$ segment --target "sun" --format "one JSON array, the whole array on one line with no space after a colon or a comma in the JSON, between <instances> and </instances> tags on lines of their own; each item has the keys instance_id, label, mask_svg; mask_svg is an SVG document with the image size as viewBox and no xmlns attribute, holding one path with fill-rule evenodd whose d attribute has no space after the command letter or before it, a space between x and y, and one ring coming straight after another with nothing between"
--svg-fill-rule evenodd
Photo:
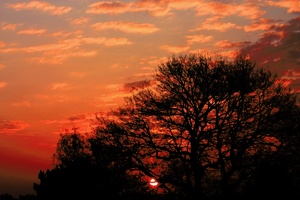
<instances>
[{"instance_id":1,"label":"sun","mask_svg":"<svg viewBox=\"0 0 300 200\"><path fill-rule=\"evenodd\" d=\"M154 187L158 185L158 183L153 177L150 181L150 185Z\"/></svg>"}]
</instances>

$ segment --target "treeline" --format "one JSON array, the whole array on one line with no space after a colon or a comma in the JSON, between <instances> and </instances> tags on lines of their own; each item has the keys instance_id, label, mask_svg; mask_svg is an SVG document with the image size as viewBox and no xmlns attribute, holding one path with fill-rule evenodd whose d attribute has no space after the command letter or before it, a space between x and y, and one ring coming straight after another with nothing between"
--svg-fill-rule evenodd
<instances>
[{"instance_id":1,"label":"treeline","mask_svg":"<svg viewBox=\"0 0 300 200\"><path fill-rule=\"evenodd\" d=\"M125 105L104 116L98 116L96 121L97 125L93 133L88 135L81 133L62 134L57 146L54 167L38 174L39 183L34 183L33 187L37 194L28 198L41 200L60 199L125 199L154 199L171 200L216 199L293 198L300 197L300 110L296 93L285 87L271 71L256 66L254 62L241 56L229 61L219 56L209 57L197 54L171 56L166 62L159 64L153 80L143 82L138 87L132 88L132 96L125 98ZM152 177L159 182L155 187L148 184Z\"/></svg>"},{"instance_id":2,"label":"treeline","mask_svg":"<svg viewBox=\"0 0 300 200\"><path fill-rule=\"evenodd\" d=\"M11 194L5 193L4 194L0 194L0 200L36 200L38 199L36 195L32 194L21 195L20 194L18 198L13 197Z\"/></svg>"}]
</instances>

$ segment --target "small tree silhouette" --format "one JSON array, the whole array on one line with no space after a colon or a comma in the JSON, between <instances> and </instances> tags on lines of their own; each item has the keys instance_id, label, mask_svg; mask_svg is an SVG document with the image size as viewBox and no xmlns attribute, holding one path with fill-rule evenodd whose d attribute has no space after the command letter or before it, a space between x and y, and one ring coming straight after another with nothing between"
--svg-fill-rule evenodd
<instances>
[{"instance_id":1,"label":"small tree silhouette","mask_svg":"<svg viewBox=\"0 0 300 200\"><path fill-rule=\"evenodd\" d=\"M62 134L57 146L57 150L55 155L56 163L53 168L45 171L40 171L38 177L41 183L34 183L34 189L37 193L37 197L42 200L59 199L85 199L89 200L96 199L112 199L110 198L125 199L141 195L139 191L133 189L141 188L139 179L133 178L127 173L126 162L121 163L122 158L118 152L118 149L115 149L107 144L103 144L94 138L87 139L78 133L73 133L71 134Z\"/></svg>"}]
</instances>

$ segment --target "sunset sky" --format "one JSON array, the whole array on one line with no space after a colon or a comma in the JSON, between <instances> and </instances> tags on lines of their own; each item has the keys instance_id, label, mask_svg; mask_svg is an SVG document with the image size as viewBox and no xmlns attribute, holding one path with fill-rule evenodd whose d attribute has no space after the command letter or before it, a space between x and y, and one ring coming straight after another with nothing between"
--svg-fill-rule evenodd
<instances>
[{"instance_id":1,"label":"sunset sky","mask_svg":"<svg viewBox=\"0 0 300 200\"><path fill-rule=\"evenodd\" d=\"M33 193L32 183L37 181L38 171L51 168L52 157L61 132L71 131L75 127L81 132L91 131L91 121L97 113L102 113L121 105L125 96L130 95L130 87L143 80L149 80L158 64L166 58L174 54L203 53L215 53L224 56L233 57L240 52L256 61L258 66L264 66L275 72L295 91L300 91L300 0L137 0L107 1L85 0L47 0L43 1L17 0L0 0L0 194L7 192L15 195Z\"/></svg>"}]
</instances>

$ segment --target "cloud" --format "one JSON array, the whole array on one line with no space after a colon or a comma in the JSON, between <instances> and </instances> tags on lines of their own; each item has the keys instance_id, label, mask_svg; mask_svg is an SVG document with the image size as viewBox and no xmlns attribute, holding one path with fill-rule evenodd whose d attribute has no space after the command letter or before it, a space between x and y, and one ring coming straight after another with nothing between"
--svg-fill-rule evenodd
<instances>
[{"instance_id":1,"label":"cloud","mask_svg":"<svg viewBox=\"0 0 300 200\"><path fill-rule=\"evenodd\" d=\"M5 43L1 41L0 42L0 47L4 47L5 45Z\"/></svg>"},{"instance_id":2,"label":"cloud","mask_svg":"<svg viewBox=\"0 0 300 200\"><path fill-rule=\"evenodd\" d=\"M7 85L7 83L5 82L0 82L0 89L6 87Z\"/></svg>"},{"instance_id":3,"label":"cloud","mask_svg":"<svg viewBox=\"0 0 300 200\"><path fill-rule=\"evenodd\" d=\"M16 133L16 132L24 129L30 126L28 125L30 124L28 124L23 121L15 120L0 120L0 133L3 134L11 134Z\"/></svg>"},{"instance_id":4,"label":"cloud","mask_svg":"<svg viewBox=\"0 0 300 200\"><path fill-rule=\"evenodd\" d=\"M76 19L71 20L71 23L74 24L80 25L88 22L89 20L89 18L85 17L81 17Z\"/></svg>"},{"instance_id":5,"label":"cloud","mask_svg":"<svg viewBox=\"0 0 300 200\"><path fill-rule=\"evenodd\" d=\"M98 53L97 51L85 50L82 49L84 45L90 44L93 45L103 45L108 47L124 45L131 45L132 43L126 38L113 38L97 37L93 38L91 37L87 38L83 37L75 37L73 38L66 39L50 44L40 45L24 47L4 48L0 49L0 53L20 52L27 53L42 53L39 56L31 58L31 61L36 63L61 64L67 59L71 57L89 57L97 55Z\"/></svg>"},{"instance_id":6,"label":"cloud","mask_svg":"<svg viewBox=\"0 0 300 200\"><path fill-rule=\"evenodd\" d=\"M0 63L0 70L4 68L5 66L5 65ZM0 44L0 46L1 46L1 45Z\"/></svg>"},{"instance_id":7,"label":"cloud","mask_svg":"<svg viewBox=\"0 0 300 200\"><path fill-rule=\"evenodd\" d=\"M233 23L229 22L222 22L219 20L223 19L219 16L216 16L208 18L202 23L201 23L200 27L195 29L196 30L214 30L224 32L230 29L241 29L241 27Z\"/></svg>"},{"instance_id":8,"label":"cloud","mask_svg":"<svg viewBox=\"0 0 300 200\"><path fill-rule=\"evenodd\" d=\"M283 76L281 76L281 79L290 80L296 80L300 79L300 72L297 72L293 70L288 70L288 72L287 70Z\"/></svg>"},{"instance_id":9,"label":"cloud","mask_svg":"<svg viewBox=\"0 0 300 200\"><path fill-rule=\"evenodd\" d=\"M187 44L190 45L196 43L205 43L210 41L214 38L212 36L200 35L188 35L190 36L186 36L187 40Z\"/></svg>"},{"instance_id":10,"label":"cloud","mask_svg":"<svg viewBox=\"0 0 300 200\"><path fill-rule=\"evenodd\" d=\"M222 57L233 58L233 59L237 57L240 53L240 51L238 50L232 50L228 51L224 51L218 52L218 55L221 55Z\"/></svg>"},{"instance_id":11,"label":"cloud","mask_svg":"<svg viewBox=\"0 0 300 200\"><path fill-rule=\"evenodd\" d=\"M72 57L91 57L97 55L98 52L97 51L93 51L75 50L77 52L62 51L59 50L55 51L42 53L44 54L42 56L34 57L33 57L29 60L34 63L45 64L63 64L65 60L66 60Z\"/></svg>"},{"instance_id":12,"label":"cloud","mask_svg":"<svg viewBox=\"0 0 300 200\"><path fill-rule=\"evenodd\" d=\"M215 42L215 44L214 45L219 48L241 48L246 46L250 44L252 42L247 41L241 42L230 42L227 40L223 40Z\"/></svg>"},{"instance_id":13,"label":"cloud","mask_svg":"<svg viewBox=\"0 0 300 200\"><path fill-rule=\"evenodd\" d=\"M47 30L45 29L25 29L27 30L22 30L17 32L17 34L34 35L41 35L47 32Z\"/></svg>"},{"instance_id":14,"label":"cloud","mask_svg":"<svg viewBox=\"0 0 300 200\"><path fill-rule=\"evenodd\" d=\"M56 90L59 89L59 90L63 89L64 90L69 88L69 84L62 82L54 82L56 83L52 83L51 88L52 90Z\"/></svg>"},{"instance_id":15,"label":"cloud","mask_svg":"<svg viewBox=\"0 0 300 200\"><path fill-rule=\"evenodd\" d=\"M94 104L96 104L96 105L96 107L102 107L104 106L108 108L113 107L118 107L125 98L131 96L133 91L139 90L139 89L151 86L154 84L153 81L146 80L142 80L142 81L129 82L124 84L108 84L105 88L105 94L101 95L100 95L95 99ZM99 106L97 106L97 105L101 105Z\"/></svg>"},{"instance_id":16,"label":"cloud","mask_svg":"<svg viewBox=\"0 0 300 200\"><path fill-rule=\"evenodd\" d=\"M61 37L65 38L70 36L81 37L81 36L83 32L82 30L78 30L76 31L72 31L68 32L60 31L48 34L47 36L57 37Z\"/></svg>"},{"instance_id":17,"label":"cloud","mask_svg":"<svg viewBox=\"0 0 300 200\"><path fill-rule=\"evenodd\" d=\"M86 119L86 115L82 114L78 115L74 115L69 117L68 119L71 121L81 121Z\"/></svg>"},{"instance_id":18,"label":"cloud","mask_svg":"<svg viewBox=\"0 0 300 200\"><path fill-rule=\"evenodd\" d=\"M266 1L267 4L271 6L286 8L288 9L287 12L290 13L299 13L300 11L300 5L299 0L285 0L275 1L269 0L271 1Z\"/></svg>"},{"instance_id":19,"label":"cloud","mask_svg":"<svg viewBox=\"0 0 300 200\"><path fill-rule=\"evenodd\" d=\"M85 76L85 73L83 72L70 72L69 76L70 75L72 77L77 78L81 78Z\"/></svg>"},{"instance_id":20,"label":"cloud","mask_svg":"<svg viewBox=\"0 0 300 200\"><path fill-rule=\"evenodd\" d=\"M113 69L115 69L120 68L118 69L122 68L126 69L130 67L126 64L116 63L112 64L111 67Z\"/></svg>"},{"instance_id":21,"label":"cloud","mask_svg":"<svg viewBox=\"0 0 300 200\"><path fill-rule=\"evenodd\" d=\"M241 49L241 55L248 55L252 59L260 66L267 67L272 71L282 78L290 80L290 86L298 90L300 89L300 79L297 78L300 72L300 57L299 59L300 51L299 47L300 41L300 33L299 29L300 17L288 21L286 24L272 28L267 32L261 36L259 40L255 43Z\"/></svg>"},{"instance_id":22,"label":"cloud","mask_svg":"<svg viewBox=\"0 0 300 200\"><path fill-rule=\"evenodd\" d=\"M120 87L121 91L128 93L132 93L133 91L149 87L156 84L154 83L156 82L149 80L143 80L139 81L131 82L123 84L121 88Z\"/></svg>"},{"instance_id":23,"label":"cloud","mask_svg":"<svg viewBox=\"0 0 300 200\"><path fill-rule=\"evenodd\" d=\"M17 30L15 29L23 24L9 24L5 23L2 27L2 30L8 30L12 31Z\"/></svg>"},{"instance_id":24,"label":"cloud","mask_svg":"<svg viewBox=\"0 0 300 200\"><path fill-rule=\"evenodd\" d=\"M251 25L247 25L243 27L244 31L246 32L257 31L257 30L261 31L265 31L270 29L276 26L278 26L278 25L274 19L268 19L263 18L259 19L255 21Z\"/></svg>"},{"instance_id":25,"label":"cloud","mask_svg":"<svg viewBox=\"0 0 300 200\"><path fill-rule=\"evenodd\" d=\"M190 47L186 46L175 46L163 45L159 47L164 50L165 50L170 53L175 53L175 54L187 51Z\"/></svg>"},{"instance_id":26,"label":"cloud","mask_svg":"<svg viewBox=\"0 0 300 200\"><path fill-rule=\"evenodd\" d=\"M259 8L259 4L255 3L237 4L230 4L219 2L206 2L202 1L201 3L200 1L196 8L197 12L197 15L201 16L205 15L222 16L222 18L225 16L231 16L233 15L242 16L248 19L256 19L262 16L265 12Z\"/></svg>"},{"instance_id":27,"label":"cloud","mask_svg":"<svg viewBox=\"0 0 300 200\"><path fill-rule=\"evenodd\" d=\"M12 106L21 107L30 107L31 105L32 104L28 101L23 101L21 102L15 102L11 103Z\"/></svg>"},{"instance_id":28,"label":"cloud","mask_svg":"<svg viewBox=\"0 0 300 200\"><path fill-rule=\"evenodd\" d=\"M93 14L120 14L131 11L131 5L132 7L133 3L124 3L119 1L111 2L106 1L102 2L99 2L91 4L86 12L86 13Z\"/></svg>"},{"instance_id":29,"label":"cloud","mask_svg":"<svg viewBox=\"0 0 300 200\"><path fill-rule=\"evenodd\" d=\"M82 41L88 44L102 44L106 46L113 46L126 45L130 45L133 43L131 42L126 38L111 38L99 37L97 38L82 38Z\"/></svg>"},{"instance_id":30,"label":"cloud","mask_svg":"<svg viewBox=\"0 0 300 200\"><path fill-rule=\"evenodd\" d=\"M134 33L149 34L155 32L159 30L159 28L156 28L155 25L147 23L139 23L127 22L117 21L114 21L110 22L106 22L96 23L91 26L94 30L105 30L110 29L117 30L128 33Z\"/></svg>"},{"instance_id":31,"label":"cloud","mask_svg":"<svg viewBox=\"0 0 300 200\"><path fill-rule=\"evenodd\" d=\"M24 3L6 4L6 7L11 8L17 11L24 10L38 10L40 11L49 13L53 15L60 15L68 13L73 9L71 7L61 6L55 6L49 3L40 1L31 1L29 2Z\"/></svg>"},{"instance_id":32,"label":"cloud","mask_svg":"<svg viewBox=\"0 0 300 200\"><path fill-rule=\"evenodd\" d=\"M91 4L86 12L90 14L107 14L114 15L127 13L140 12L147 12L154 16L159 17L168 16L173 15L175 10L184 10L191 9L195 10L198 16L209 15L214 15L225 16L236 15L245 17L249 19L256 19L262 16L265 12L258 7L261 4L248 2L244 4L233 4L225 3L218 1L210 1L210 2L195 0L171 0L166 1L158 0L159 1L139 0L141 1L132 2L124 3L126 2L117 1L111 2L107 1L94 3Z\"/></svg>"},{"instance_id":33,"label":"cloud","mask_svg":"<svg viewBox=\"0 0 300 200\"><path fill-rule=\"evenodd\" d=\"M83 113L85 114L80 114L76 115L68 116L64 119L58 120L42 120L41 123L49 125L55 125L59 127L60 131L54 132L53 134L69 133L73 133L75 131L78 133L83 133L83 134L87 133L91 133L94 129L93 129L95 124L93 123L96 119L97 113Z\"/></svg>"}]
</instances>

